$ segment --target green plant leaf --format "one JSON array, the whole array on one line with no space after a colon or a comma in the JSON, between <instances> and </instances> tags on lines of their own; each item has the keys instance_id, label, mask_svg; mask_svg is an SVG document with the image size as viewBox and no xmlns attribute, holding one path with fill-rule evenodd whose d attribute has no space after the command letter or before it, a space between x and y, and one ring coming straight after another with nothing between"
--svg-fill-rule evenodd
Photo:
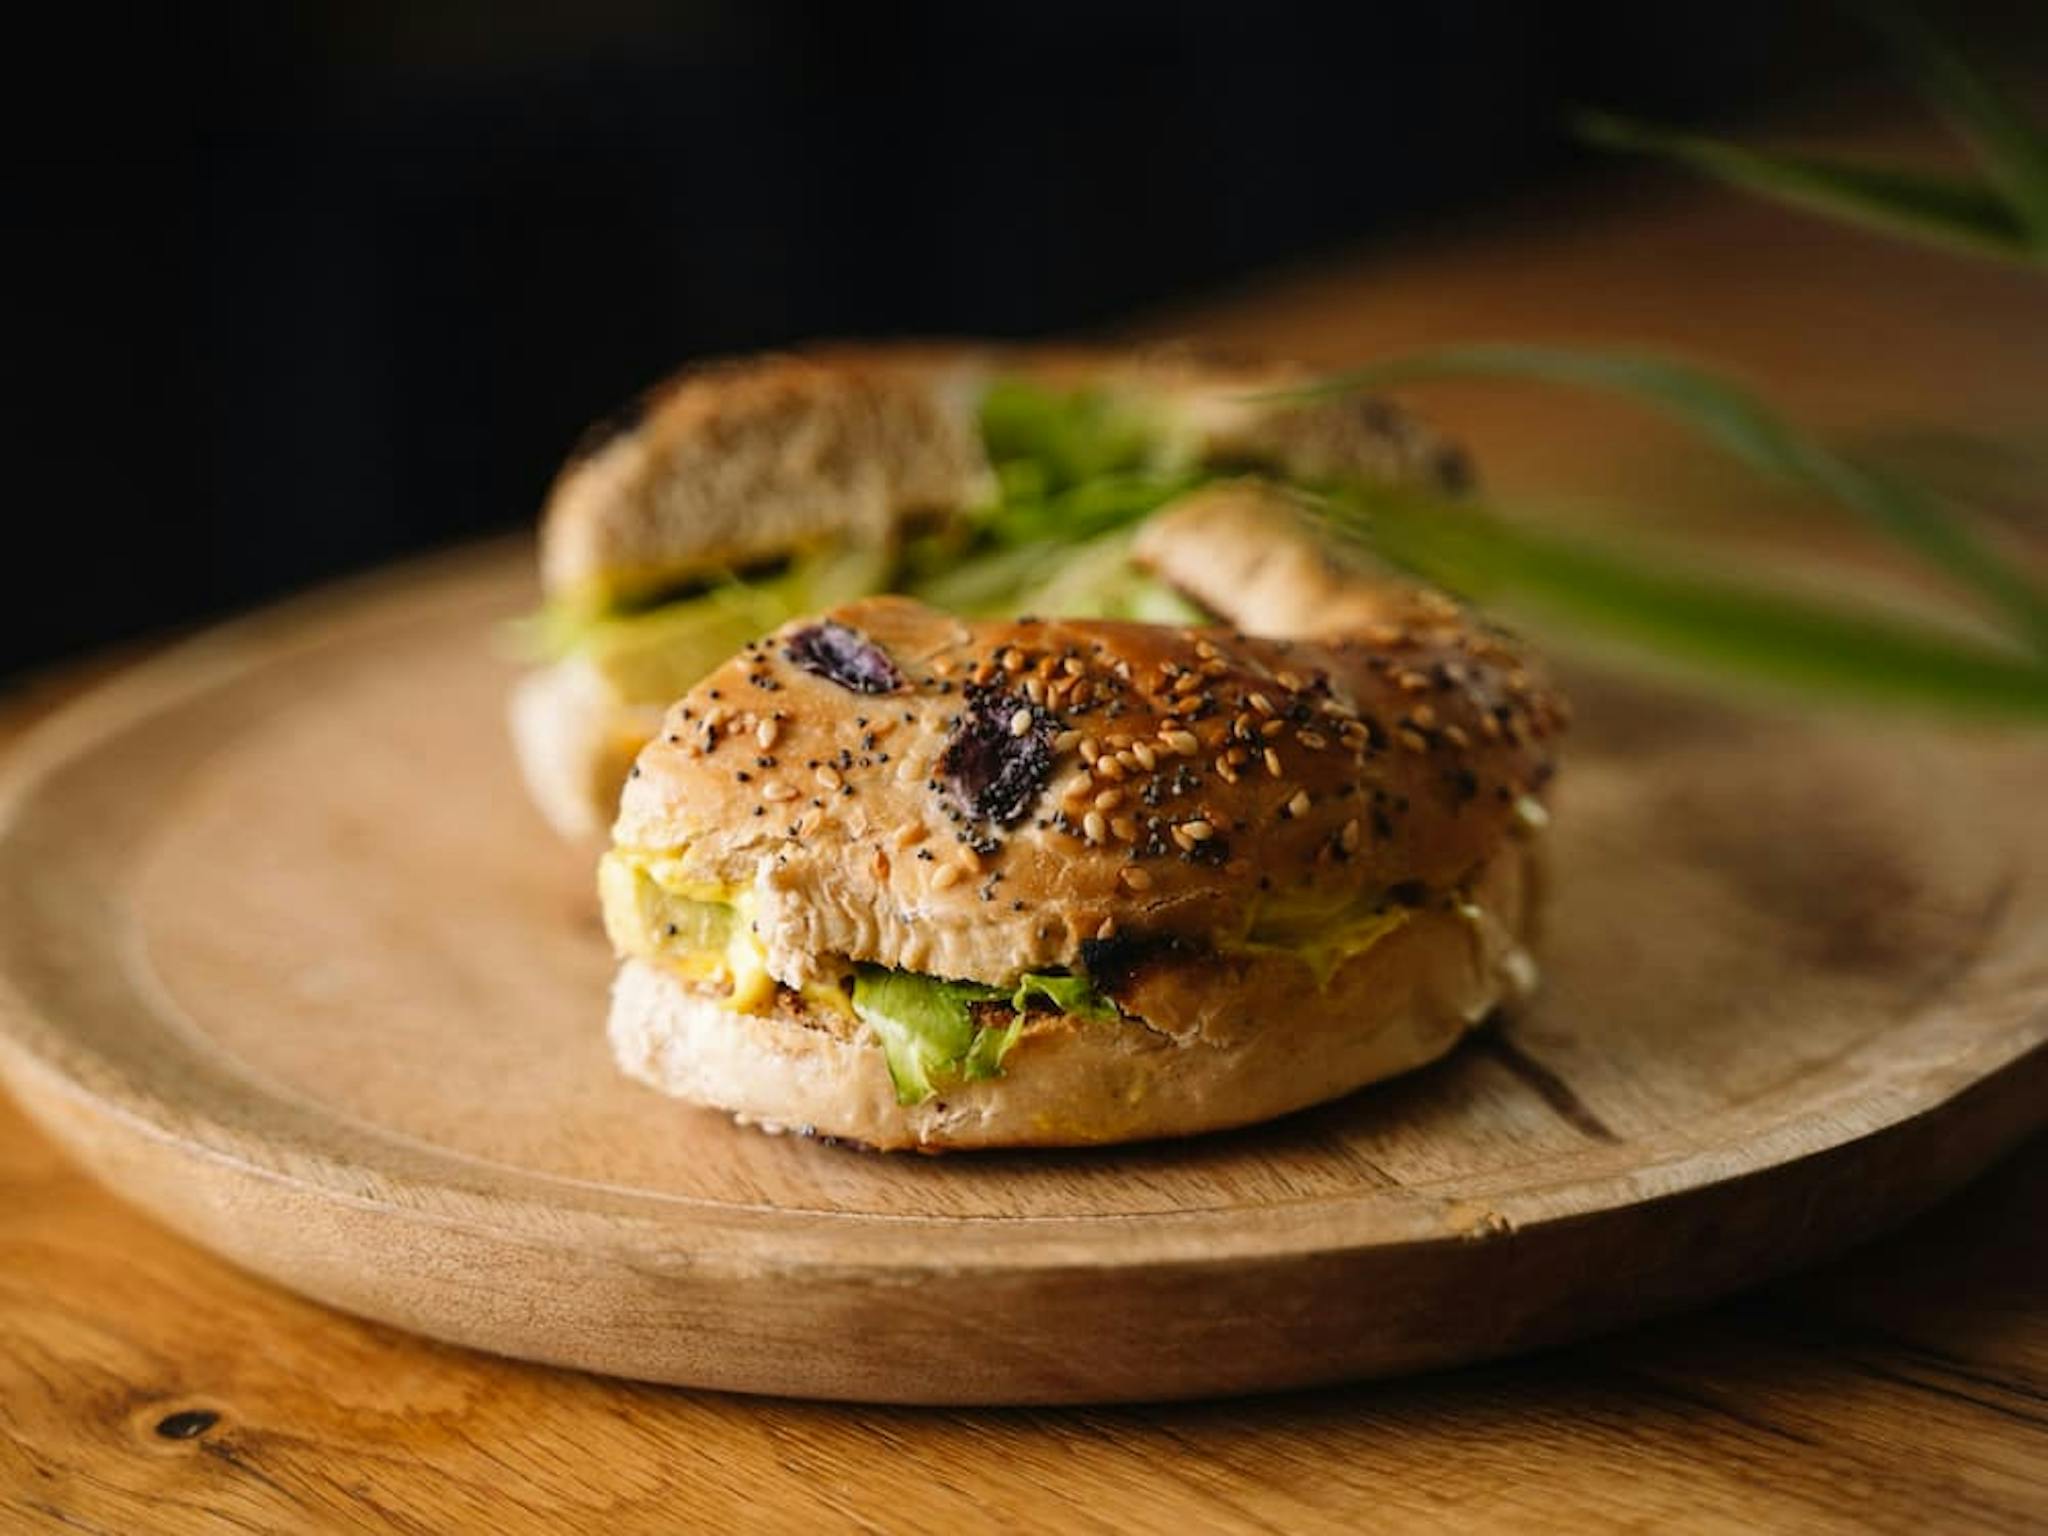
<instances>
[{"instance_id":1,"label":"green plant leaf","mask_svg":"<svg viewBox=\"0 0 2048 1536\"><path fill-rule=\"evenodd\" d=\"M1907 482L1841 456L1795 428L1747 390L1696 367L1654 354L1538 345L1477 343L1443 348L1384 361L1327 377L1299 393L1323 397L1429 378L1471 376L1522 378L1598 389L1653 407L1711 440L1757 471L1818 489L1997 606L2034 649L2048 655L2048 598L2022 571L1999 556L1937 500Z\"/></svg>"},{"instance_id":2,"label":"green plant leaf","mask_svg":"<svg viewBox=\"0 0 2048 1536\"><path fill-rule=\"evenodd\" d=\"M1639 123L1607 113L1587 111L1573 119L1583 138L1607 148L1663 156L1728 184L1789 205L1898 234L2012 260L2039 262L2047 258L2028 224L1997 189L1963 178L1751 148L1732 142Z\"/></svg>"},{"instance_id":3,"label":"green plant leaf","mask_svg":"<svg viewBox=\"0 0 2048 1536\"><path fill-rule=\"evenodd\" d=\"M1971 66L1956 48L1912 6L1893 0L1857 0L1853 7L1885 41L1923 92L1967 142L1999 188L2038 256L2048 259L2048 138L1983 74Z\"/></svg>"},{"instance_id":4,"label":"green plant leaf","mask_svg":"<svg viewBox=\"0 0 2048 1536\"><path fill-rule=\"evenodd\" d=\"M1663 657L1754 683L1860 701L2048 723L2048 664L1955 640L1926 628L1868 613L1846 611L1613 552L1509 522L1472 503L1429 498L1416 493L1349 490L1322 498L1322 508L1339 532L1359 539L1385 560L1469 596L1567 622L1580 632L1601 634Z\"/></svg>"}]
</instances>

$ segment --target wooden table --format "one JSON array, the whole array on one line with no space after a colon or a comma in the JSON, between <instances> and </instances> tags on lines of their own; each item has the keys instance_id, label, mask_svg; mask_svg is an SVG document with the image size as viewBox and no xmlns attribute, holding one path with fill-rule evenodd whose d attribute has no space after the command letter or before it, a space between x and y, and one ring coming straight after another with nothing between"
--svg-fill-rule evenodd
<instances>
[{"instance_id":1,"label":"wooden table","mask_svg":"<svg viewBox=\"0 0 2048 1536\"><path fill-rule=\"evenodd\" d=\"M0 1103L0 1527L52 1531L733 1529L1290 1530L2040 1531L2048 1518L2048 1142L2036 1142L1943 1210L1818 1272L1714 1309L1543 1357L1416 1380L1241 1403L1079 1411L919 1411L733 1399L607 1381L468 1354L336 1315L229 1269L103 1196ZM1271 283L1208 310L1179 312L1147 326L1331 362L1432 341L1500 337L1656 342L1748 371L1803 415L1837 426L1923 420L2036 429L2048 385L2048 294L2039 280L1818 227L1717 195L1686 192L1520 212L1500 227ZM1726 499L1726 483L1672 477L1676 439L1618 410L1521 391L1445 390L1436 412L1482 447L1492 483L1514 489L1587 489L1661 509ZM20 693L0 716L0 744L67 692L63 680ZM1782 497L1752 493L1732 533L1784 537ZM1884 563L1826 522L1798 525L1797 537L1878 570Z\"/></svg>"}]
</instances>

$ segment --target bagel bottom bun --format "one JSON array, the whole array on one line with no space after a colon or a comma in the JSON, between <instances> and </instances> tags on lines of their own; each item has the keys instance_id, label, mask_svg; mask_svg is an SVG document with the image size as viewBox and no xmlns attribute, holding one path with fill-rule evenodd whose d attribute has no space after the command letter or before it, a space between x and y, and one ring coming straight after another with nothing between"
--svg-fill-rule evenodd
<instances>
[{"instance_id":1,"label":"bagel bottom bun","mask_svg":"<svg viewBox=\"0 0 2048 1536\"><path fill-rule=\"evenodd\" d=\"M891 1151L1076 1146L1180 1136L1250 1124L1312 1105L1434 1061L1497 1007L1525 996L1536 978L1525 946L1533 915L1535 846L1509 842L1465 886L1461 898L1406 912L1383 936L1320 977L1308 962L1281 953L1162 960L1117 998L1174 1020L1172 1028L1131 1017L1110 1021L1033 1011L996 1077L952 1082L921 1103L899 1103L882 1047L867 1024L780 987L759 1013L735 1013L720 989L686 979L657 960L628 958L615 983L608 1031L616 1060L625 1073L675 1097L730 1113L743 1123Z\"/></svg>"}]
</instances>

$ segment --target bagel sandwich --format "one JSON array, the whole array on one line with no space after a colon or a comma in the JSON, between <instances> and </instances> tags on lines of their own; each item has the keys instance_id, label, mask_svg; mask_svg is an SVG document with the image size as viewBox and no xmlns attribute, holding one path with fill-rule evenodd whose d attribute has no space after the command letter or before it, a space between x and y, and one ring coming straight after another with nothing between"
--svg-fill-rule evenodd
<instances>
[{"instance_id":1,"label":"bagel sandwich","mask_svg":"<svg viewBox=\"0 0 2048 1536\"><path fill-rule=\"evenodd\" d=\"M1563 705L1516 646L1436 593L1397 588L1347 630L1304 639L1262 638L1228 626L1041 617L974 620L899 597L875 597L786 624L716 668L674 705L631 769L600 877L606 928L621 959L608 1030L620 1067L657 1089L763 1127L888 1149L1072 1146L1178 1136L1261 1121L1434 1060L1497 1005L1530 987L1536 872ZM1214 491L1198 509L1219 539L1248 512ZM1262 580L1278 588L1320 577L1299 548Z\"/></svg>"},{"instance_id":2,"label":"bagel sandwich","mask_svg":"<svg viewBox=\"0 0 2048 1536\"><path fill-rule=\"evenodd\" d=\"M1144 521L1222 480L1250 476L1274 486L1372 482L1454 487L1466 473L1459 451L1387 403L1362 398L1289 401L1275 393L1309 378L1298 368L1210 363L1173 349L1138 351L901 345L823 348L704 366L678 375L587 435L553 485L542 517L540 555L544 608L532 631L541 663L518 683L511 702L511 728L528 787L550 822L568 837L601 836L635 753L656 731L666 707L737 648L789 618L875 592L901 591L968 615L1054 614L1241 623L1222 589L1199 603L1177 589L1159 559L1135 560L1131 545Z\"/></svg>"}]
</instances>

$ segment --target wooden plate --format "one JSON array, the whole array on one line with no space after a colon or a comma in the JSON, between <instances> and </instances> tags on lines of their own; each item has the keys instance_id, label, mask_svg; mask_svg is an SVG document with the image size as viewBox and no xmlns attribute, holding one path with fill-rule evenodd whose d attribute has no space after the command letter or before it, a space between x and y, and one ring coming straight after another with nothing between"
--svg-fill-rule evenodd
<instances>
[{"instance_id":1,"label":"wooden plate","mask_svg":"<svg viewBox=\"0 0 2048 1536\"><path fill-rule=\"evenodd\" d=\"M546 834L517 787L500 720L510 662L498 626L529 603L526 550L495 548L310 600L205 637L114 683L45 727L13 761L0 831L0 1066L27 1109L99 1177L202 1245L333 1305L457 1342L606 1372L749 1391L930 1402L1087 1400L1237 1392L1443 1364L1561 1339L1757 1280L1909 1213L1958 1184L2041 1121L2048 1103L2047 755L2026 742L1762 718L1580 677L1580 726L1561 792L1547 987L1536 1006L1429 1071L1253 1132L1092 1155L873 1157L741 1130L616 1077L600 1027L610 965L594 917L589 860Z\"/></svg>"}]
</instances>

